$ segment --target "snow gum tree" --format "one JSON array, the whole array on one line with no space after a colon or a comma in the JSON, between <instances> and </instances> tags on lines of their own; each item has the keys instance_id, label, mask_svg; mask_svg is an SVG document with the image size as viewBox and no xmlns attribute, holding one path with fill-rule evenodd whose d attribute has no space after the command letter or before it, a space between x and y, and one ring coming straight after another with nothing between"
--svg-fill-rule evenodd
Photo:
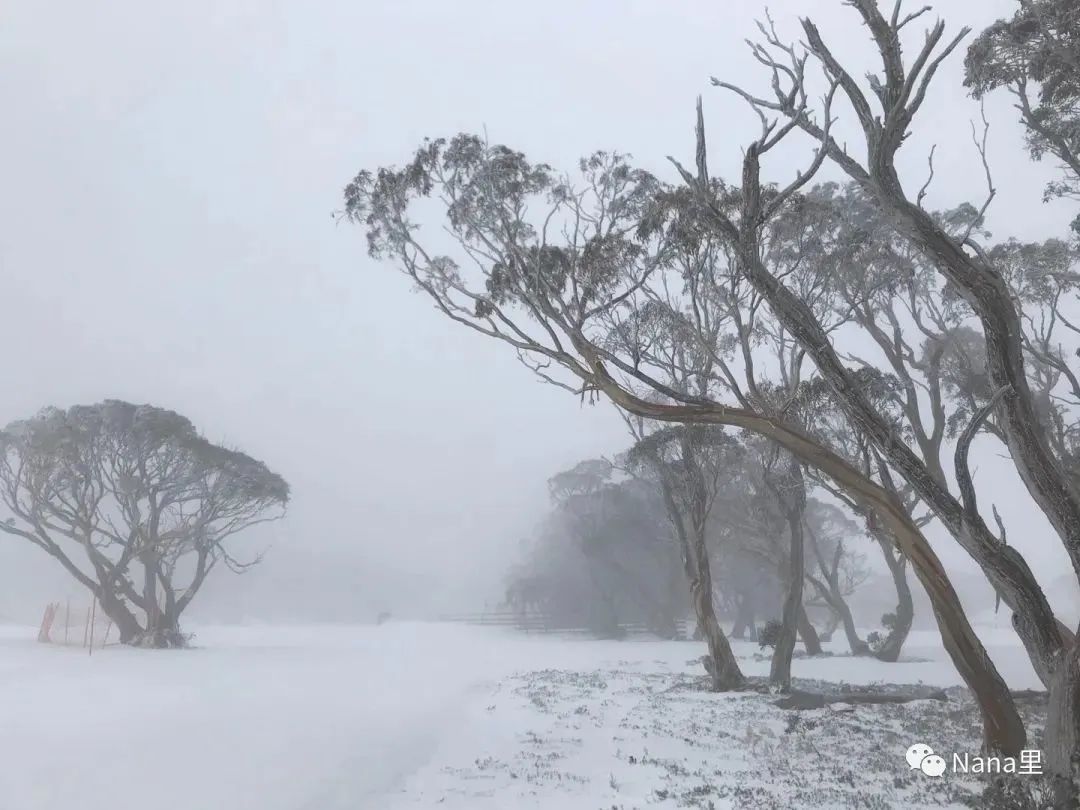
<instances>
[{"instance_id":1,"label":"snow gum tree","mask_svg":"<svg viewBox=\"0 0 1080 810\"><path fill-rule=\"evenodd\" d=\"M681 552L695 617L708 648L706 667L716 691L725 691L741 686L744 679L726 636L718 621L714 603L714 588L708 541L709 520L720 491L733 483L740 473L742 447L719 427L700 425L679 425L641 434L639 440L625 455L625 464L631 469L654 480L660 491Z\"/></svg>"},{"instance_id":2,"label":"snow gum tree","mask_svg":"<svg viewBox=\"0 0 1080 810\"><path fill-rule=\"evenodd\" d=\"M0 432L0 500L11 515L0 523L0 531L32 543L50 555L99 600L102 609L116 625L123 643L157 647L185 646L179 620L213 569L220 564L239 572L259 560L241 561L232 555L226 540L252 525L281 518L290 495L286 482L256 459L205 440L186 418L165 409L111 400L96 405L46 409L29 419L12 423Z\"/></svg>"},{"instance_id":3,"label":"snow gum tree","mask_svg":"<svg viewBox=\"0 0 1080 810\"><path fill-rule=\"evenodd\" d=\"M1026 742L1023 728L1007 688L969 624L943 566L921 532L892 493L771 407L759 407L752 397L730 401L731 379L716 359L736 347L730 318L672 312L665 291L679 284L717 291L724 276L713 273L725 254L771 309L777 282L761 271L761 227L801 189L802 179L780 190L762 188L756 165L772 134L748 149L742 187L731 188L707 177L701 117L697 175L686 189L671 188L648 173L633 169L623 156L599 153L582 161L576 181L513 150L469 135L426 142L405 167L360 172L345 190L345 216L365 227L371 255L393 261L446 317L468 329L508 345L539 378L586 398L602 394L628 412L646 419L686 424L727 425L760 434L830 479L876 518L901 550L930 597L946 648L981 708L988 747L1016 755ZM691 227L684 240L679 217L668 217L671 199L682 200L697 219L708 218L715 248L686 276L687 245L707 229ZM421 226L417 212L434 202L445 214L445 232L432 236ZM829 341L805 304L794 316L808 319L813 345ZM808 351L805 331L784 321L786 332ZM694 384L671 372L672 368L691 369Z\"/></svg>"},{"instance_id":4,"label":"snow gum tree","mask_svg":"<svg viewBox=\"0 0 1080 810\"><path fill-rule=\"evenodd\" d=\"M854 16L870 35L880 61L880 72L853 69L838 58L812 19L801 20L806 47L784 43L773 24L759 26L763 39L752 46L755 58L766 67L772 89L761 96L721 79L713 82L741 96L763 117L777 115L779 130L796 129L811 137L817 159L824 156L860 186L884 214L896 234L910 243L972 313L981 334L985 370L992 394L972 415L957 441L954 469L961 498L949 497L910 450L876 423L858 394L848 387L832 346L810 328L801 341L861 431L980 564L1000 596L1013 610L1014 624L1051 696L1051 718L1044 743L1050 766L1070 802L1076 802L1080 748L1080 703L1077 699L1080 658L1073 631L1057 622L1025 562L987 529L979 514L966 457L971 440L992 415L1030 498L1054 528L1075 570L1080 577L1080 493L1064 459L1056 454L1033 383L1021 306L1002 268L983 247L975 230L996 194L983 138L974 138L987 181L987 193L972 223L954 233L922 206L926 184L912 195L897 170L897 154L911 133L938 69L969 33L965 27L946 39L944 22L931 24L909 54L907 34L917 26L930 7L905 13L899 1L888 12L875 0L851 0ZM1067 197L1077 172L1070 162L1078 71L1075 3L1024 2L1015 20L992 26L969 52L968 81L977 94L1005 85L1016 91L1035 153L1052 152L1061 160L1066 180L1049 189ZM831 108L838 92L861 131L861 157L833 138ZM824 72L829 90L817 111L807 102L807 63L812 60ZM780 319L794 317L797 307L781 289L771 302ZM1032 109L1027 87L1041 82L1041 109Z\"/></svg>"}]
</instances>

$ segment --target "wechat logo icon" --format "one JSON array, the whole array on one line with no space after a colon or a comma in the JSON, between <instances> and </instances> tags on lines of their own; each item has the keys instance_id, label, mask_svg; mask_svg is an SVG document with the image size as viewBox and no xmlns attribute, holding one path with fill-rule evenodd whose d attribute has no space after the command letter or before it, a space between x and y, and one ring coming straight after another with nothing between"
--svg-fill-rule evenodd
<instances>
[{"instance_id":1,"label":"wechat logo icon","mask_svg":"<svg viewBox=\"0 0 1080 810\"><path fill-rule=\"evenodd\" d=\"M920 770L927 776L936 777L942 776L946 769L946 762L944 758L935 754L930 746L922 743L918 743L907 748L906 759L911 769Z\"/></svg>"}]
</instances>

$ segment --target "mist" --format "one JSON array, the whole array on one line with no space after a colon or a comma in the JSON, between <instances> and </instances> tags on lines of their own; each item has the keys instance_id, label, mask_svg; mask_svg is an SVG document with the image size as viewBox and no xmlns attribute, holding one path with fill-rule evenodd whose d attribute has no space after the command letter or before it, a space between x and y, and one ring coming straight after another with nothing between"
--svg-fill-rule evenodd
<instances>
[{"instance_id":1,"label":"mist","mask_svg":"<svg viewBox=\"0 0 1080 810\"><path fill-rule=\"evenodd\" d=\"M616 459L635 443L616 407L599 395L572 396L532 374L509 349L452 323L401 273L370 256L363 231L343 218L342 188L359 170L404 165L424 139L473 132L566 172L597 149L629 154L633 164L673 184L681 181L668 156L693 165L695 100L702 95L713 177L739 178L745 145L759 130L755 111L710 84L710 77L765 79L744 40L757 34L762 2L496 3L190 2L176 5L114 0L104 3L9 3L0 26L0 168L0 266L6 279L0 338L7 345L0 425L31 417L42 410L118 400L176 410L211 442L252 455L289 482L289 502L283 519L254 525L231 542L237 559L261 561L241 574L215 570L189 612L192 626L369 624L382 614L410 622L504 611L510 582L533 553L555 506L548 479L586 459ZM1043 201L1044 187L1061 173L1053 158L1032 161L1011 95L987 93L982 110L964 85L964 43L939 69L920 116L932 124L915 127L896 160L907 186L917 189L934 147L934 176L925 207L943 209L985 197L987 184L973 131L990 122L986 157L996 191L983 225L989 240L1046 240L1067 233L1077 205L1066 196ZM994 506L1056 615L1072 629L1080 619L1080 588L1053 525L1030 497L1004 444L980 438L969 461L984 513ZM0 622L36 627L47 604L89 600L87 589L38 547L0 534ZM938 521L923 528L974 623L983 622L1001 650L1020 645L982 570ZM813 17L846 64L877 66L875 43L836 0L775 0L768 9L786 36L797 38L799 16ZM980 31L1017 11L1011 0L938 0L931 16ZM855 614L877 618L895 604L888 567L864 548L868 583L850 599ZM807 165L813 145L793 137L770 155L764 179L784 183ZM913 577L917 655L942 658L931 601ZM862 134L847 107L838 117L836 137L863 160ZM848 181L827 161L813 182ZM1024 662L1010 686L1038 686Z\"/></svg>"},{"instance_id":2,"label":"mist","mask_svg":"<svg viewBox=\"0 0 1080 810\"><path fill-rule=\"evenodd\" d=\"M546 506L545 479L576 461L623 449L622 424L609 405L584 406L538 382L507 353L430 315L430 305L366 256L361 238L333 221L344 179L359 167L400 161L420 138L479 130L567 169L593 149L616 147L662 173L668 152L690 149L693 100L713 74L737 74L752 64L743 43L757 4L626 4L618 15L563 2L508 8L490 2L455 5L192 3L173 9L116 1L99 7L19 4L7 10L0 48L6 66L0 89L9 122L0 136L4 165L0 257L9 281L2 332L11 352L1 421L29 416L45 405L67 406L111 397L175 407L208 435L270 461L292 482L295 494L286 522L243 539L247 546L273 549L226 609L249 618L358 618L383 608L425 614L499 598L503 574ZM1017 154L1021 133L1006 99L987 103L993 126L990 144L1000 195L988 218L1023 239L1057 233L1069 217L1065 203L1009 204L1038 197L1050 170ZM981 191L963 172L975 160L968 126L978 107L962 94L956 60L945 66L932 103L942 125L935 197L950 203ZM0 554L29 574L3 596L3 613L27 617L68 586L36 552L8 543ZM1004 14L1010 3L940 3L937 11L977 26ZM714 93L707 103L737 129L751 114ZM980 484L1006 492L1014 483L1005 464L1000 475L980 472ZM827 22L843 14L828 2L797 6ZM288 587L265 586L297 569L311 572ZM795 6L773 4L775 18L790 17ZM1042 516L1004 512L1014 522Z\"/></svg>"}]
</instances>

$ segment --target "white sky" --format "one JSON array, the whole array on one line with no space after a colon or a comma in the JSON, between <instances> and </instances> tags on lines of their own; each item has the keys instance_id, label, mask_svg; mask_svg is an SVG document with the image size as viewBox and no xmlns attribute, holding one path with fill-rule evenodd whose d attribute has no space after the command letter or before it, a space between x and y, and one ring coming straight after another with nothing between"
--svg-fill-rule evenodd
<instances>
[{"instance_id":1,"label":"white sky","mask_svg":"<svg viewBox=\"0 0 1080 810\"><path fill-rule=\"evenodd\" d=\"M292 483L295 499L287 521L251 540L276 544L262 570L248 575L249 613L263 613L273 588L289 589L286 601L313 598L375 610L401 585L428 605L451 593L477 594L499 572L545 506L545 478L578 460L625 446L622 423L608 406L583 407L569 394L538 384L505 349L443 320L397 274L365 257L361 230L332 223L342 187L358 169L403 161L423 137L482 130L538 159L566 168L597 147L632 153L642 166L667 174L665 155L690 156L693 98L705 94L713 174L731 174L757 123L737 101L708 86L710 74L764 85L743 45L763 4L755 2L333 2L7 2L0 11L0 265L5 279L0 331L6 350L0 424L50 404L65 406L113 397L168 406L190 417L206 434L259 456ZM929 144L937 141L937 204L980 197L984 186L967 123L979 112L960 87L962 48L942 71L906 160L921 179ZM1031 238L1059 234L1073 214L1065 205L1039 203L1049 168L1028 163L1007 97L987 105L998 199L991 211L991 230ZM999 505L1035 567L1050 576L1066 570L1055 540L1022 498L1007 463L985 453L977 481ZM787 2L769 4L781 30L797 36L796 14L812 15L843 60L869 58L865 35L839 1ZM0 548L0 580L44 603L57 588L25 574L52 570L37 551ZM962 23L978 29L1013 9L1007 0L937 2L952 31ZM806 157L802 150L770 166L780 180ZM965 560L947 538L937 544L948 560Z\"/></svg>"}]
</instances>

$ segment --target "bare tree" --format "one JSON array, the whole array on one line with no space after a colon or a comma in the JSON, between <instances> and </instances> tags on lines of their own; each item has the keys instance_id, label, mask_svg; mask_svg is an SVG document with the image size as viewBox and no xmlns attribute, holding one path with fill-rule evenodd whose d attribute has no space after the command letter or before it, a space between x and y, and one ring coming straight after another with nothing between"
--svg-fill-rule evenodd
<instances>
[{"instance_id":1,"label":"bare tree","mask_svg":"<svg viewBox=\"0 0 1080 810\"><path fill-rule=\"evenodd\" d=\"M188 420L168 410L107 400L99 405L45 410L33 418L11 424L0 433L0 499L11 514L0 529L44 549L99 599L103 610L117 626L122 642L157 647L185 645L178 621L212 569L221 563L237 572L254 563L236 559L225 541L239 531L282 516L290 492L284 480L245 454L212 444L200 436ZM142 566L143 588L135 587L131 569L136 562Z\"/></svg>"}]
</instances>

